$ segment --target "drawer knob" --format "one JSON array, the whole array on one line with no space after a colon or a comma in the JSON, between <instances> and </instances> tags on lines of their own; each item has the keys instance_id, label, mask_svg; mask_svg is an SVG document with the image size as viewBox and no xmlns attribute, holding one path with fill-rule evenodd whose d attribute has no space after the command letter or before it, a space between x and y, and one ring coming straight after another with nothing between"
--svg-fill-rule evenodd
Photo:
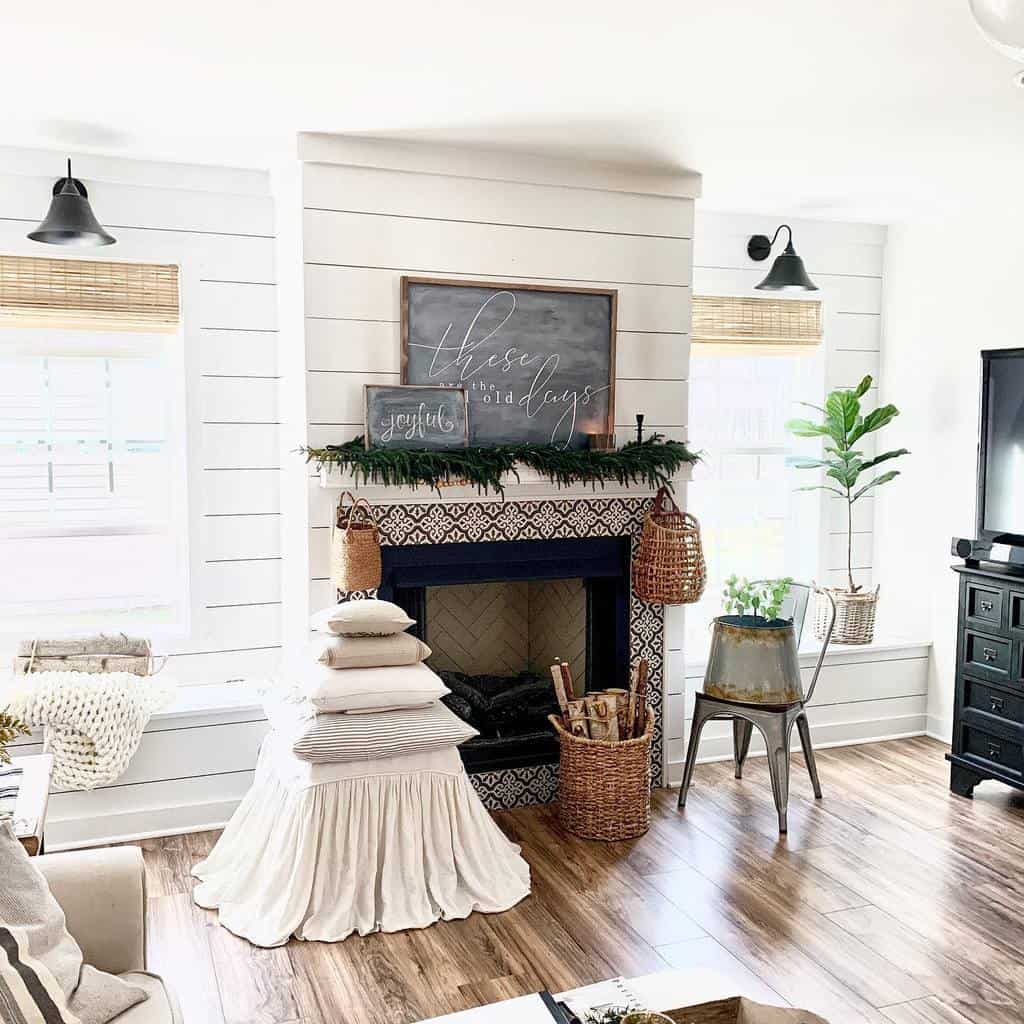
<instances>
[{"instance_id":1,"label":"drawer knob","mask_svg":"<svg viewBox=\"0 0 1024 1024\"><path fill-rule=\"evenodd\" d=\"M1005 702L1003 698L994 696L989 697L990 703L990 709L992 712L1003 713L1005 706Z\"/></svg>"},{"instance_id":2,"label":"drawer knob","mask_svg":"<svg viewBox=\"0 0 1024 1024\"><path fill-rule=\"evenodd\" d=\"M993 742L988 742L988 756L992 759L999 760L1001 755L1001 745Z\"/></svg>"},{"instance_id":3,"label":"drawer knob","mask_svg":"<svg viewBox=\"0 0 1024 1024\"><path fill-rule=\"evenodd\" d=\"M994 662L998 653L996 649L991 647L983 647L982 651L984 660L986 662Z\"/></svg>"},{"instance_id":4,"label":"drawer knob","mask_svg":"<svg viewBox=\"0 0 1024 1024\"><path fill-rule=\"evenodd\" d=\"M990 600L981 600L980 603L980 610L983 612L991 612L993 609L993 602Z\"/></svg>"}]
</instances>

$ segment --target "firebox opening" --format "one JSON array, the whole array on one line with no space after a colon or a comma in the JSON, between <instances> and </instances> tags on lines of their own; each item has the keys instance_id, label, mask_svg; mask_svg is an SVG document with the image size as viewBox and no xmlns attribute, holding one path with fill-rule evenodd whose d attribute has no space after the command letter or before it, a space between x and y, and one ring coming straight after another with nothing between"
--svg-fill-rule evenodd
<instances>
[{"instance_id":1,"label":"firebox opening","mask_svg":"<svg viewBox=\"0 0 1024 1024\"><path fill-rule=\"evenodd\" d=\"M401 604L418 623L412 629L433 649L428 664L442 676L452 693L443 699L454 712L474 726L481 734L460 747L462 759L471 773L557 762L559 748L547 715L558 710L549 668L558 658L571 664L577 695L589 690L628 686L628 586L629 546L625 537L411 546L384 550L384 575L380 595Z\"/></svg>"}]
</instances>

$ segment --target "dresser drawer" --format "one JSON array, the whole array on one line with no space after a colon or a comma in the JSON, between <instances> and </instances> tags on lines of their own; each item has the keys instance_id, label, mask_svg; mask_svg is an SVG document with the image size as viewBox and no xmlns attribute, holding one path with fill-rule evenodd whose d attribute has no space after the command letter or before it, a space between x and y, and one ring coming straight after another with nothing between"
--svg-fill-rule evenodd
<instances>
[{"instance_id":1,"label":"dresser drawer","mask_svg":"<svg viewBox=\"0 0 1024 1024\"><path fill-rule=\"evenodd\" d=\"M1011 694L997 689L982 682L965 677L962 681L963 695L963 707L986 713L1015 724L1024 724L1024 696Z\"/></svg>"},{"instance_id":2,"label":"dresser drawer","mask_svg":"<svg viewBox=\"0 0 1024 1024\"><path fill-rule=\"evenodd\" d=\"M970 623L983 629L987 628L994 631L1000 631L1003 620L1004 592L999 589L976 583L967 582L966 587L966 616Z\"/></svg>"},{"instance_id":3,"label":"dresser drawer","mask_svg":"<svg viewBox=\"0 0 1024 1024\"><path fill-rule=\"evenodd\" d=\"M963 755L1005 772L1019 776L1024 775L1024 748L1020 743L987 732L965 723L961 726L962 734L962 749Z\"/></svg>"},{"instance_id":4,"label":"dresser drawer","mask_svg":"<svg viewBox=\"0 0 1024 1024\"><path fill-rule=\"evenodd\" d=\"M1010 641L979 632L969 628L964 630L963 657L963 668L981 678L1002 682L1011 680L1011 657L1012 645Z\"/></svg>"}]
</instances>

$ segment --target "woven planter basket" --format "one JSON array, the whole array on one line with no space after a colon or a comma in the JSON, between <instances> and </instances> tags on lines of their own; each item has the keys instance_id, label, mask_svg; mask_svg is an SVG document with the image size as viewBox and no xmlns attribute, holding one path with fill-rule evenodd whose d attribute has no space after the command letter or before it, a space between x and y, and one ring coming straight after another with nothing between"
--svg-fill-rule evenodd
<instances>
[{"instance_id":1,"label":"woven planter basket","mask_svg":"<svg viewBox=\"0 0 1024 1024\"><path fill-rule=\"evenodd\" d=\"M865 644L873 642L875 617L879 588L872 591L851 593L840 588L827 588L835 603L836 613L835 624L832 635L832 642L844 644ZM815 608L815 635L817 639L824 640L827 632L831 611L828 599L824 594L818 594Z\"/></svg>"},{"instance_id":2,"label":"woven planter basket","mask_svg":"<svg viewBox=\"0 0 1024 1024\"><path fill-rule=\"evenodd\" d=\"M646 517L632 570L633 590L637 597L648 603L668 605L690 604L699 600L705 588L707 572L702 547L699 524L694 516L681 512L666 487L658 490L653 507Z\"/></svg>"},{"instance_id":3,"label":"woven planter basket","mask_svg":"<svg viewBox=\"0 0 1024 1024\"><path fill-rule=\"evenodd\" d=\"M651 787L650 753L654 726L654 714L649 710L644 734L634 739L614 742L577 737L567 731L557 715L548 716L560 740L559 795L558 818L567 830L584 839L615 841L637 837L645 833L650 825Z\"/></svg>"},{"instance_id":4,"label":"woven planter basket","mask_svg":"<svg viewBox=\"0 0 1024 1024\"><path fill-rule=\"evenodd\" d=\"M356 498L346 490L339 500L331 536L330 558L332 583L339 590L347 593L370 590L380 586L382 566L378 526L371 507L365 498ZM345 508L346 497L351 501L351 505Z\"/></svg>"}]
</instances>

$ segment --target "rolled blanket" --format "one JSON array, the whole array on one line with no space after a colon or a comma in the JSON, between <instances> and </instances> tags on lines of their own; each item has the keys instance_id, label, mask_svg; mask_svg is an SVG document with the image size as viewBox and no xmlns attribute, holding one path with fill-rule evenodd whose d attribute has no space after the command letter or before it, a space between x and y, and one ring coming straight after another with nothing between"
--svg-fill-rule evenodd
<instances>
[{"instance_id":1,"label":"rolled blanket","mask_svg":"<svg viewBox=\"0 0 1024 1024\"><path fill-rule=\"evenodd\" d=\"M16 677L17 682L7 696L9 712L31 726L45 728L44 748L54 755L53 781L55 785L77 790L88 790L113 782L122 775L139 745L143 731L152 713L170 703L176 688L172 681L157 676L146 680L129 673L86 674L66 671L37 673Z\"/></svg>"}]
</instances>

